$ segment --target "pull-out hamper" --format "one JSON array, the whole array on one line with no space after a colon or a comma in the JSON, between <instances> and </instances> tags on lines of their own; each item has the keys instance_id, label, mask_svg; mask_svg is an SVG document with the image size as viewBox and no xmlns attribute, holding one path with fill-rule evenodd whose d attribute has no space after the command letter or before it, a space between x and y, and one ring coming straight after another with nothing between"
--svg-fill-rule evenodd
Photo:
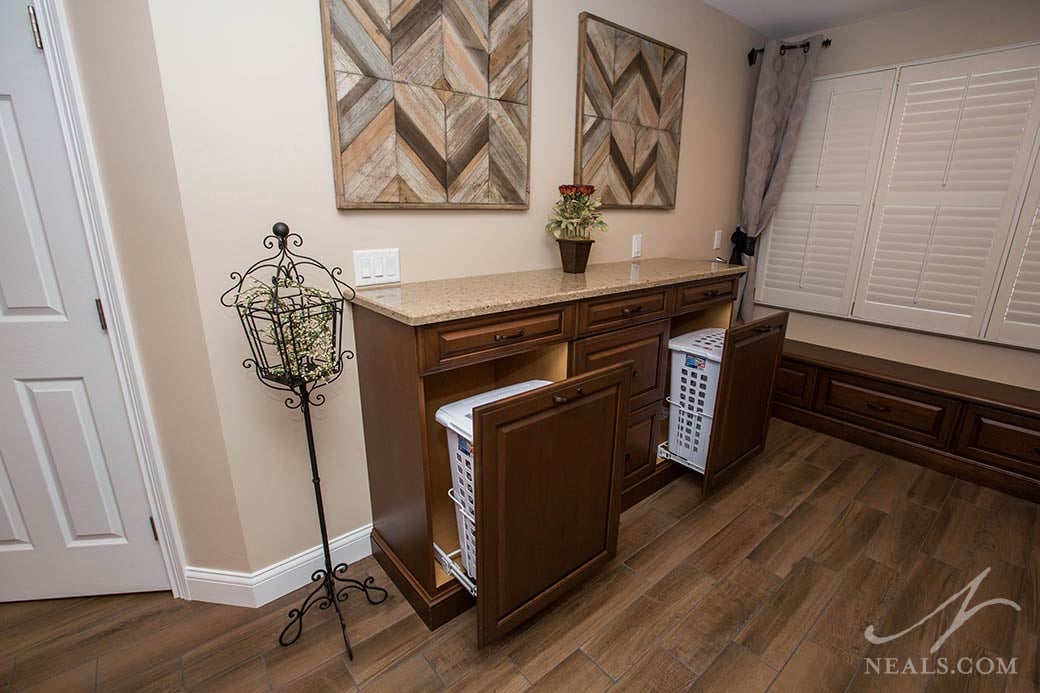
<instances>
[{"instance_id":1,"label":"pull-out hamper","mask_svg":"<svg viewBox=\"0 0 1040 693\"><path fill-rule=\"evenodd\" d=\"M674 337L668 342L671 353L671 372L668 453L668 457L698 471L703 473L710 439L712 420L721 367L721 361L726 331L721 328L707 328Z\"/></svg>"},{"instance_id":2,"label":"pull-out hamper","mask_svg":"<svg viewBox=\"0 0 1040 693\"><path fill-rule=\"evenodd\" d=\"M436 413L436 421L447 428L448 450L451 463L452 488L449 494L455 505L462 565L468 574L475 578L477 574L476 569L474 466L473 442L474 438L472 413L475 408L481 406L551 384L545 380L530 380L483 393L442 406Z\"/></svg>"}]
</instances>

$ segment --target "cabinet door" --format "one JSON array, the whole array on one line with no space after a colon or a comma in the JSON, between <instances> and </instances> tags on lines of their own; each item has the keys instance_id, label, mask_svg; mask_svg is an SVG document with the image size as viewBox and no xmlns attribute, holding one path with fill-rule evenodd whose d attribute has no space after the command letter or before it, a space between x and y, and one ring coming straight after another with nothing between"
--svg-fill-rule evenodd
<instances>
[{"instance_id":1,"label":"cabinet door","mask_svg":"<svg viewBox=\"0 0 1040 693\"><path fill-rule=\"evenodd\" d=\"M652 472L656 461L656 452L653 448L654 436L657 420L656 416L660 410L660 404L655 404L630 414L626 437L624 460L623 485L625 492Z\"/></svg>"},{"instance_id":2,"label":"cabinet door","mask_svg":"<svg viewBox=\"0 0 1040 693\"><path fill-rule=\"evenodd\" d=\"M504 636L610 561L616 554L631 368L626 364L592 372L474 410L476 462L478 645L483 646Z\"/></svg>"},{"instance_id":3,"label":"cabinet door","mask_svg":"<svg viewBox=\"0 0 1040 693\"><path fill-rule=\"evenodd\" d=\"M579 340L573 343L571 353L571 372L575 374L585 373L612 365L627 362L632 362L631 410L634 410L662 400L666 391L669 321L663 320Z\"/></svg>"},{"instance_id":4,"label":"cabinet door","mask_svg":"<svg viewBox=\"0 0 1040 693\"><path fill-rule=\"evenodd\" d=\"M760 452L764 446L770 415L774 383L782 352L788 314L782 312L730 329L727 333L723 352L721 370L704 478L704 488L706 492L716 487L733 473L739 464Z\"/></svg>"}]
</instances>

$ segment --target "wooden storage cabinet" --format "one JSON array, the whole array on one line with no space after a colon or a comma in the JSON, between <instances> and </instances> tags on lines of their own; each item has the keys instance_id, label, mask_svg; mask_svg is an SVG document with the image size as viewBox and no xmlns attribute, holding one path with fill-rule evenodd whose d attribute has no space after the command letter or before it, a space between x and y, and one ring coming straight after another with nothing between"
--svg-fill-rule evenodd
<instances>
[{"instance_id":1,"label":"wooden storage cabinet","mask_svg":"<svg viewBox=\"0 0 1040 693\"><path fill-rule=\"evenodd\" d=\"M797 342L787 342L779 371L773 415L986 486L1034 501L1040 501L1040 392Z\"/></svg>"},{"instance_id":2,"label":"wooden storage cabinet","mask_svg":"<svg viewBox=\"0 0 1040 693\"><path fill-rule=\"evenodd\" d=\"M957 453L1040 479L1040 417L1023 415L987 407L968 405L956 444Z\"/></svg>"},{"instance_id":3,"label":"wooden storage cabinet","mask_svg":"<svg viewBox=\"0 0 1040 693\"><path fill-rule=\"evenodd\" d=\"M685 468L657 457L657 445L667 439L668 336L707 327L729 327L732 306L727 298L697 296L690 283L440 323L412 326L359 305L353 309L373 517L372 552L427 625L435 628L477 602L479 643L488 644L524 622L613 559L620 512L681 474ZM786 324L786 312L728 331L704 486L709 490L724 482L741 462L763 449L774 377ZM445 430L434 418L440 406L477 394L532 379L548 380L550 385L481 407L473 411L477 576L468 576L453 558L460 546L451 489L451 463ZM732 279L703 281L705 286L733 287ZM674 309L680 289L687 304L680 314Z\"/></svg>"}]
</instances>

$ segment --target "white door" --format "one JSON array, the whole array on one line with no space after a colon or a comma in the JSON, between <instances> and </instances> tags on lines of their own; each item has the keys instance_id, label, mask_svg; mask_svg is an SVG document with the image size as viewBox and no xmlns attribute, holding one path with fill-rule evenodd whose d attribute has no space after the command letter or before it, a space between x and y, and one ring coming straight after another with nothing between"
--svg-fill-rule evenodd
<instances>
[{"instance_id":1,"label":"white door","mask_svg":"<svg viewBox=\"0 0 1040 693\"><path fill-rule=\"evenodd\" d=\"M159 545L152 535L149 507L108 335L101 327L95 301L99 295L43 51L35 46L25 0L0 0L0 601L105 593L169 589Z\"/></svg>"}]
</instances>

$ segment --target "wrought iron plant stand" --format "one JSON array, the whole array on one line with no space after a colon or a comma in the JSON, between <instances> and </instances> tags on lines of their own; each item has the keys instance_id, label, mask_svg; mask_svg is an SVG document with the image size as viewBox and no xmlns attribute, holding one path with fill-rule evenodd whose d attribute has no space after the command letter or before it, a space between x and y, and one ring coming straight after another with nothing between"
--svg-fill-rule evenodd
<instances>
[{"instance_id":1,"label":"wrought iron plant stand","mask_svg":"<svg viewBox=\"0 0 1040 693\"><path fill-rule=\"evenodd\" d=\"M346 576L349 566L343 562L333 567L319 475L310 409L324 404L325 396L315 391L333 382L342 374L344 360L353 359L354 353L341 347L345 295L354 296L354 289L340 279L341 267L330 269L314 259L292 251L303 244L302 236L291 232L286 224L279 222L263 240L264 247L278 252L256 262L243 273L233 272L230 276L235 284L220 297L223 306L236 308L253 355L242 362L245 368L254 369L260 382L269 388L293 393L284 400L288 409L300 409L304 420L318 518L324 556L324 567L312 573L313 588L300 605L288 612L289 622L279 636L280 645L292 645L302 635L304 615L314 607L323 610L333 607L337 613L347 654L354 659L340 602L347 601L351 590L361 591L371 604L380 604L387 598L387 591L373 584L375 579L369 575L363 582ZM319 285L307 284L303 272L318 273Z\"/></svg>"}]
</instances>

